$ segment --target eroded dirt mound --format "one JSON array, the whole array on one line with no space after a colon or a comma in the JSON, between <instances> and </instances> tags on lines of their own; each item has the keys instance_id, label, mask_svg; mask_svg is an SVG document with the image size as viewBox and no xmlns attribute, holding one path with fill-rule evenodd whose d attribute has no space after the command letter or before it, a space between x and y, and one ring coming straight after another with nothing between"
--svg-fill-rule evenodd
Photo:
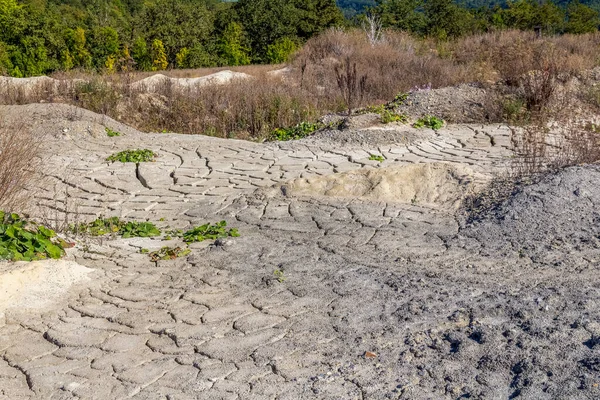
<instances>
[{"instance_id":1,"label":"eroded dirt mound","mask_svg":"<svg viewBox=\"0 0 600 400\"><path fill-rule=\"evenodd\" d=\"M568 260L577 263L583 261L594 262L600 259L600 213L598 207L600 203L600 165L589 165L568 168L558 173L547 176L539 182L523 188L516 194L480 220L469 225L461 231L459 241L466 247L479 247L484 252L494 254L518 253L522 257L530 257L533 261L545 264L557 265Z\"/></svg>"},{"instance_id":2,"label":"eroded dirt mound","mask_svg":"<svg viewBox=\"0 0 600 400\"><path fill-rule=\"evenodd\" d=\"M425 89L414 91L410 94L402 106L398 107L397 111L410 116L416 118L426 115L433 115L453 123L467 123L484 121L486 116L486 105L487 97L486 90L473 84L464 84L455 87L451 87L435 89Z\"/></svg>"},{"instance_id":3,"label":"eroded dirt mound","mask_svg":"<svg viewBox=\"0 0 600 400\"><path fill-rule=\"evenodd\" d=\"M420 204L449 207L456 207L462 198L473 188L473 172L464 166L456 166L445 163L424 163L395 167L390 167L374 169L362 169L344 173L297 179L291 182L286 186L292 195L305 196L323 196L343 198L360 198L378 201Z\"/></svg>"}]
</instances>

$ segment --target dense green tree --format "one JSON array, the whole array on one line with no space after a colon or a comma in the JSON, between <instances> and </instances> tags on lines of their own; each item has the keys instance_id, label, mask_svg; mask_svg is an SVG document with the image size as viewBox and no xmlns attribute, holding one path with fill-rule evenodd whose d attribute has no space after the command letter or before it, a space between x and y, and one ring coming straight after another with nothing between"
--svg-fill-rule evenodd
<instances>
[{"instance_id":1,"label":"dense green tree","mask_svg":"<svg viewBox=\"0 0 600 400\"><path fill-rule=\"evenodd\" d=\"M131 55L136 65L137 69L144 71L149 71L152 67L152 60L147 45L146 41L142 36L138 36L135 41L132 48Z\"/></svg>"},{"instance_id":2,"label":"dense green tree","mask_svg":"<svg viewBox=\"0 0 600 400\"><path fill-rule=\"evenodd\" d=\"M287 61L292 53L296 51L298 47L298 45L288 37L284 37L279 39L272 44L268 46L267 51L267 62L273 64L283 63Z\"/></svg>"},{"instance_id":3,"label":"dense green tree","mask_svg":"<svg viewBox=\"0 0 600 400\"><path fill-rule=\"evenodd\" d=\"M114 63L119 55L119 49L120 45L119 36L116 30L110 27L99 27L94 30L92 39L89 41L93 59L97 68L101 68L106 65L107 59L112 57Z\"/></svg>"},{"instance_id":4,"label":"dense green tree","mask_svg":"<svg viewBox=\"0 0 600 400\"><path fill-rule=\"evenodd\" d=\"M204 44L208 42L214 29L214 17L203 2L192 0L157 0L156 2L147 4L141 13L139 19L139 25L136 30L137 34L145 38L148 43L152 43L156 40L160 40L164 46L168 62L176 65L176 54L184 47L191 48L198 44Z\"/></svg>"},{"instance_id":5,"label":"dense green tree","mask_svg":"<svg viewBox=\"0 0 600 400\"><path fill-rule=\"evenodd\" d=\"M575 34L589 33L597 31L600 24L599 12L577 1L572 1L567 8L567 21L565 27L565 32Z\"/></svg>"},{"instance_id":6,"label":"dense green tree","mask_svg":"<svg viewBox=\"0 0 600 400\"><path fill-rule=\"evenodd\" d=\"M226 65L245 65L250 64L249 48L246 44L246 41L243 30L241 25L235 22L231 22L224 31L219 43L219 52Z\"/></svg>"},{"instance_id":7,"label":"dense green tree","mask_svg":"<svg viewBox=\"0 0 600 400\"><path fill-rule=\"evenodd\" d=\"M423 5L423 0L378 0L377 5L372 12L379 17L384 27L389 27L421 34L425 32L427 25L425 15L419 11Z\"/></svg>"}]
</instances>

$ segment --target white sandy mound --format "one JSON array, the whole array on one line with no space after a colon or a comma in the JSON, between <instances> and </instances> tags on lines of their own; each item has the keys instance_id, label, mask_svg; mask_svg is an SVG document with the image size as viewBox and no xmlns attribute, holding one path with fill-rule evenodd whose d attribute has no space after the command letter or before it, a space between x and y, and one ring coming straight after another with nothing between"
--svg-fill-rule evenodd
<instances>
[{"instance_id":1,"label":"white sandy mound","mask_svg":"<svg viewBox=\"0 0 600 400\"><path fill-rule=\"evenodd\" d=\"M177 88L197 88L209 85L214 85L225 84L238 79L247 79L252 77L250 75L243 73L225 70L216 73L201 77L195 78L172 78L161 74L157 74L133 83L131 87L135 89L139 89L149 91L149 92L158 90L162 85L171 85Z\"/></svg>"},{"instance_id":2,"label":"white sandy mound","mask_svg":"<svg viewBox=\"0 0 600 400\"><path fill-rule=\"evenodd\" d=\"M473 190L475 174L469 168L443 163L427 163L423 164L413 164L400 167L392 167L372 169L362 169L345 173L296 179L290 182L287 187L291 195L306 196L322 196L346 198L357 198L396 203L423 204L432 206L457 207L466 194Z\"/></svg>"},{"instance_id":3,"label":"white sandy mound","mask_svg":"<svg viewBox=\"0 0 600 400\"><path fill-rule=\"evenodd\" d=\"M21 310L46 308L64 294L74 284L91 279L87 276L92 270L73 261L59 260L44 260L42 261L7 263L0 263L0 318L6 310L15 308Z\"/></svg>"},{"instance_id":4,"label":"white sandy mound","mask_svg":"<svg viewBox=\"0 0 600 400\"><path fill-rule=\"evenodd\" d=\"M37 88L55 88L59 83L59 81L52 78L46 76L42 76L23 78L17 78L5 76L0 76L0 86L4 89L9 88L17 90L22 90L26 93L33 90Z\"/></svg>"}]
</instances>

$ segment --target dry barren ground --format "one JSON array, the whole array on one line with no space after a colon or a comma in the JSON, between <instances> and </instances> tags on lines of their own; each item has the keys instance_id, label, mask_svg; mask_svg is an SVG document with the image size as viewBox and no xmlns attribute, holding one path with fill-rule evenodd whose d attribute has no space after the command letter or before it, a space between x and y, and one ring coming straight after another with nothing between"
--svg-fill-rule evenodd
<instances>
[{"instance_id":1,"label":"dry barren ground","mask_svg":"<svg viewBox=\"0 0 600 400\"><path fill-rule=\"evenodd\" d=\"M86 240L69 252L69 259L93 270L59 295L49 296L44 306L28 307L27 301L6 310L0 325L0 398L106 399L600 399L600 323L597 235L600 172L594 167L574 167L521 192L493 214L474 225L465 225L455 212L457 202L503 168L509 155L509 130L501 126L451 125L437 132L400 125L373 126L345 132L330 131L302 141L264 144L173 134L145 134L84 110L56 104L37 105L2 107L6 120L21 121L38 133L47 135L46 187L35 195L42 205L35 213L50 220L65 210L81 220L91 220L100 215L115 215L180 228L223 219L240 231L241 237L194 245L189 258L153 263L139 248L157 249L176 240L142 239ZM105 163L104 158L118 150L146 147L159 153L158 162L139 165ZM123 133L120 137L107 138L104 126ZM371 154L384 156L384 162L368 160Z\"/></svg>"}]
</instances>

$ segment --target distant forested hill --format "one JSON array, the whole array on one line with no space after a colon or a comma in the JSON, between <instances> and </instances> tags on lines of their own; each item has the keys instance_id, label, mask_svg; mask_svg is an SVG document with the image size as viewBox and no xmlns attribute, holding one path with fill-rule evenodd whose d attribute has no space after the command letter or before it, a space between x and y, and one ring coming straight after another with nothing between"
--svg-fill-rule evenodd
<instances>
[{"instance_id":1,"label":"distant forested hill","mask_svg":"<svg viewBox=\"0 0 600 400\"><path fill-rule=\"evenodd\" d=\"M367 8L376 6L376 0L336 0L337 4L344 14L346 18L351 18L358 14L363 13ZM507 3L507 0L455 0L455 3L468 9L493 8L497 6L506 7ZM592 8L595 10L600 11L600 0L580 0L579 2ZM566 8L571 1L569 0L555 0L554 3L562 7Z\"/></svg>"}]
</instances>

